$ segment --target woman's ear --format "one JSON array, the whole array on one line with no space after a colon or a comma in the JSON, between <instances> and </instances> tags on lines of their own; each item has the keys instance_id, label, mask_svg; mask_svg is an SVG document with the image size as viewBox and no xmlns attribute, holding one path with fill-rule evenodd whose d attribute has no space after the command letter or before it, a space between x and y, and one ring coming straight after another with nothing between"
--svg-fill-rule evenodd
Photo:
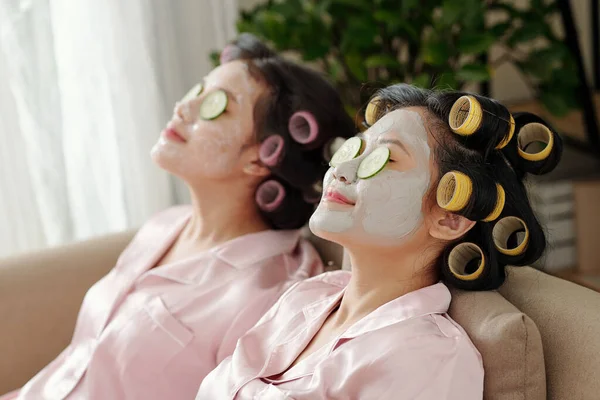
<instances>
[{"instance_id":1,"label":"woman's ear","mask_svg":"<svg viewBox=\"0 0 600 400\"><path fill-rule=\"evenodd\" d=\"M243 168L244 173L253 176L259 177L263 177L270 176L271 172L268 167L267 167L259 160L254 160L246 163Z\"/></svg>"},{"instance_id":2,"label":"woman's ear","mask_svg":"<svg viewBox=\"0 0 600 400\"><path fill-rule=\"evenodd\" d=\"M455 240L461 237L469 231L476 223L476 221L472 221L464 217L447 211L437 206L435 206L431 216L431 221L429 229L429 232L432 237L442 240L449 241Z\"/></svg>"},{"instance_id":3,"label":"woman's ear","mask_svg":"<svg viewBox=\"0 0 600 400\"><path fill-rule=\"evenodd\" d=\"M263 178L270 175L271 173L270 169L262 163L259 157L259 148L256 144L245 149L245 154L241 157L243 157L243 172L248 175Z\"/></svg>"}]
</instances>

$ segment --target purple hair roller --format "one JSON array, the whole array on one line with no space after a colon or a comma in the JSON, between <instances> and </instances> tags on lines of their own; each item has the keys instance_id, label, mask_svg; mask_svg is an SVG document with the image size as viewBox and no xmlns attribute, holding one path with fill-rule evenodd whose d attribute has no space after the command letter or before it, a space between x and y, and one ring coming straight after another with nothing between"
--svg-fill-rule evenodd
<instances>
[{"instance_id":1,"label":"purple hair roller","mask_svg":"<svg viewBox=\"0 0 600 400\"><path fill-rule=\"evenodd\" d=\"M266 212L272 212L281 206L286 195L286 191L282 184L274 180L268 180L260 185L256 193L255 199L260 209Z\"/></svg>"},{"instance_id":2,"label":"purple hair roller","mask_svg":"<svg viewBox=\"0 0 600 400\"><path fill-rule=\"evenodd\" d=\"M319 128L316 120L312 113L305 111L298 111L291 116L288 125L288 129L291 137L300 144L305 145L309 144L315 141L318 136Z\"/></svg>"},{"instance_id":3,"label":"purple hair roller","mask_svg":"<svg viewBox=\"0 0 600 400\"><path fill-rule=\"evenodd\" d=\"M284 140L281 136L277 135L270 135L267 139L263 141L259 150L259 158L266 166L270 167L274 167L278 165L281 161L285 155L285 144Z\"/></svg>"}]
</instances>

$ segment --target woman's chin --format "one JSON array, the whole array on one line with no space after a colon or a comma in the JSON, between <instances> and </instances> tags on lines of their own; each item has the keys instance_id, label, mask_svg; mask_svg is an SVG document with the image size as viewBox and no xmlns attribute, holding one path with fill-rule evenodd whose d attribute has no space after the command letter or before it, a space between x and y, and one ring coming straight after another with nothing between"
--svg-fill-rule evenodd
<instances>
[{"instance_id":1,"label":"woman's chin","mask_svg":"<svg viewBox=\"0 0 600 400\"><path fill-rule=\"evenodd\" d=\"M170 164L168 159L158 145L155 145L152 149L150 153L150 157L153 162L159 167L164 170L171 172L169 166Z\"/></svg>"},{"instance_id":2,"label":"woman's chin","mask_svg":"<svg viewBox=\"0 0 600 400\"><path fill-rule=\"evenodd\" d=\"M185 168L183 168L182 161L181 157L176 157L161 149L157 146L155 146L150 153L150 157L154 164L164 171L181 179L186 180L184 176L185 174Z\"/></svg>"},{"instance_id":3,"label":"woman's chin","mask_svg":"<svg viewBox=\"0 0 600 400\"><path fill-rule=\"evenodd\" d=\"M312 233L316 236L323 239L342 245L346 236L345 232L339 232L331 227L328 226L327 221L320 219L318 215L315 219L314 213L309 222L309 228Z\"/></svg>"}]
</instances>

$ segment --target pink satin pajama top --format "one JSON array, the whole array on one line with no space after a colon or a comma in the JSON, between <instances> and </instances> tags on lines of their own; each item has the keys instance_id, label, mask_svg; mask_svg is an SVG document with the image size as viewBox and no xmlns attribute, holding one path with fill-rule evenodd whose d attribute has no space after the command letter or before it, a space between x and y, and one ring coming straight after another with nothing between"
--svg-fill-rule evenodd
<instances>
[{"instance_id":1,"label":"pink satin pajama top","mask_svg":"<svg viewBox=\"0 0 600 400\"><path fill-rule=\"evenodd\" d=\"M356 323L334 340L317 350L288 370L289 367L306 347L332 311L340 302L350 276L349 272L335 271L295 284L259 322L240 339L232 356L225 359L201 384L196 400L259 400L307 400L334 399L397 400L419 399L436 400L450 399L461 400L482 399L484 372L480 355L463 329L446 314L452 297L447 287L440 283L409 293L380 307Z\"/></svg>"},{"instance_id":2,"label":"pink satin pajama top","mask_svg":"<svg viewBox=\"0 0 600 400\"><path fill-rule=\"evenodd\" d=\"M297 282L322 272L322 264L314 248L300 236L299 231L265 231L239 237L191 258L153 268L176 239L191 215L190 206L180 206L161 213L144 226L120 257L114 269L87 292L81 308L71 344L21 389L19 399L43 400L80 399L114 400L125 399L193 399L203 378L234 350L237 340L260 319L286 289Z\"/></svg>"}]
</instances>

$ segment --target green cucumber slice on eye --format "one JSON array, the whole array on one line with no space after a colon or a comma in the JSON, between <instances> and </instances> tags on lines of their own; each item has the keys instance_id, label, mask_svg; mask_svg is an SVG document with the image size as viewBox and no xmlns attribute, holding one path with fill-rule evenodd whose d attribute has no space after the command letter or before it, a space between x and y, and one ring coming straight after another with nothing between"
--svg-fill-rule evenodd
<instances>
[{"instance_id":1,"label":"green cucumber slice on eye","mask_svg":"<svg viewBox=\"0 0 600 400\"><path fill-rule=\"evenodd\" d=\"M205 120L211 120L216 118L224 112L226 108L228 103L228 99L226 93L222 90L217 90L207 95L206 97L200 106L200 110L199 113L201 118Z\"/></svg>"},{"instance_id":2,"label":"green cucumber slice on eye","mask_svg":"<svg viewBox=\"0 0 600 400\"><path fill-rule=\"evenodd\" d=\"M357 172L357 176L361 179L366 179L370 178L374 176L382 170L388 162L390 158L390 152L389 148L385 147L379 147L374 150L368 155L363 159L359 165Z\"/></svg>"},{"instance_id":3,"label":"green cucumber slice on eye","mask_svg":"<svg viewBox=\"0 0 600 400\"><path fill-rule=\"evenodd\" d=\"M341 146L334 154L331 159L329 164L332 168L342 163L350 160L356 158L359 154L363 145L363 140L357 137L352 137L345 141Z\"/></svg>"},{"instance_id":4,"label":"green cucumber slice on eye","mask_svg":"<svg viewBox=\"0 0 600 400\"><path fill-rule=\"evenodd\" d=\"M203 86L202 83L198 83L192 87L186 94L183 98L181 102L185 102L197 97L201 94L203 90Z\"/></svg>"}]
</instances>

